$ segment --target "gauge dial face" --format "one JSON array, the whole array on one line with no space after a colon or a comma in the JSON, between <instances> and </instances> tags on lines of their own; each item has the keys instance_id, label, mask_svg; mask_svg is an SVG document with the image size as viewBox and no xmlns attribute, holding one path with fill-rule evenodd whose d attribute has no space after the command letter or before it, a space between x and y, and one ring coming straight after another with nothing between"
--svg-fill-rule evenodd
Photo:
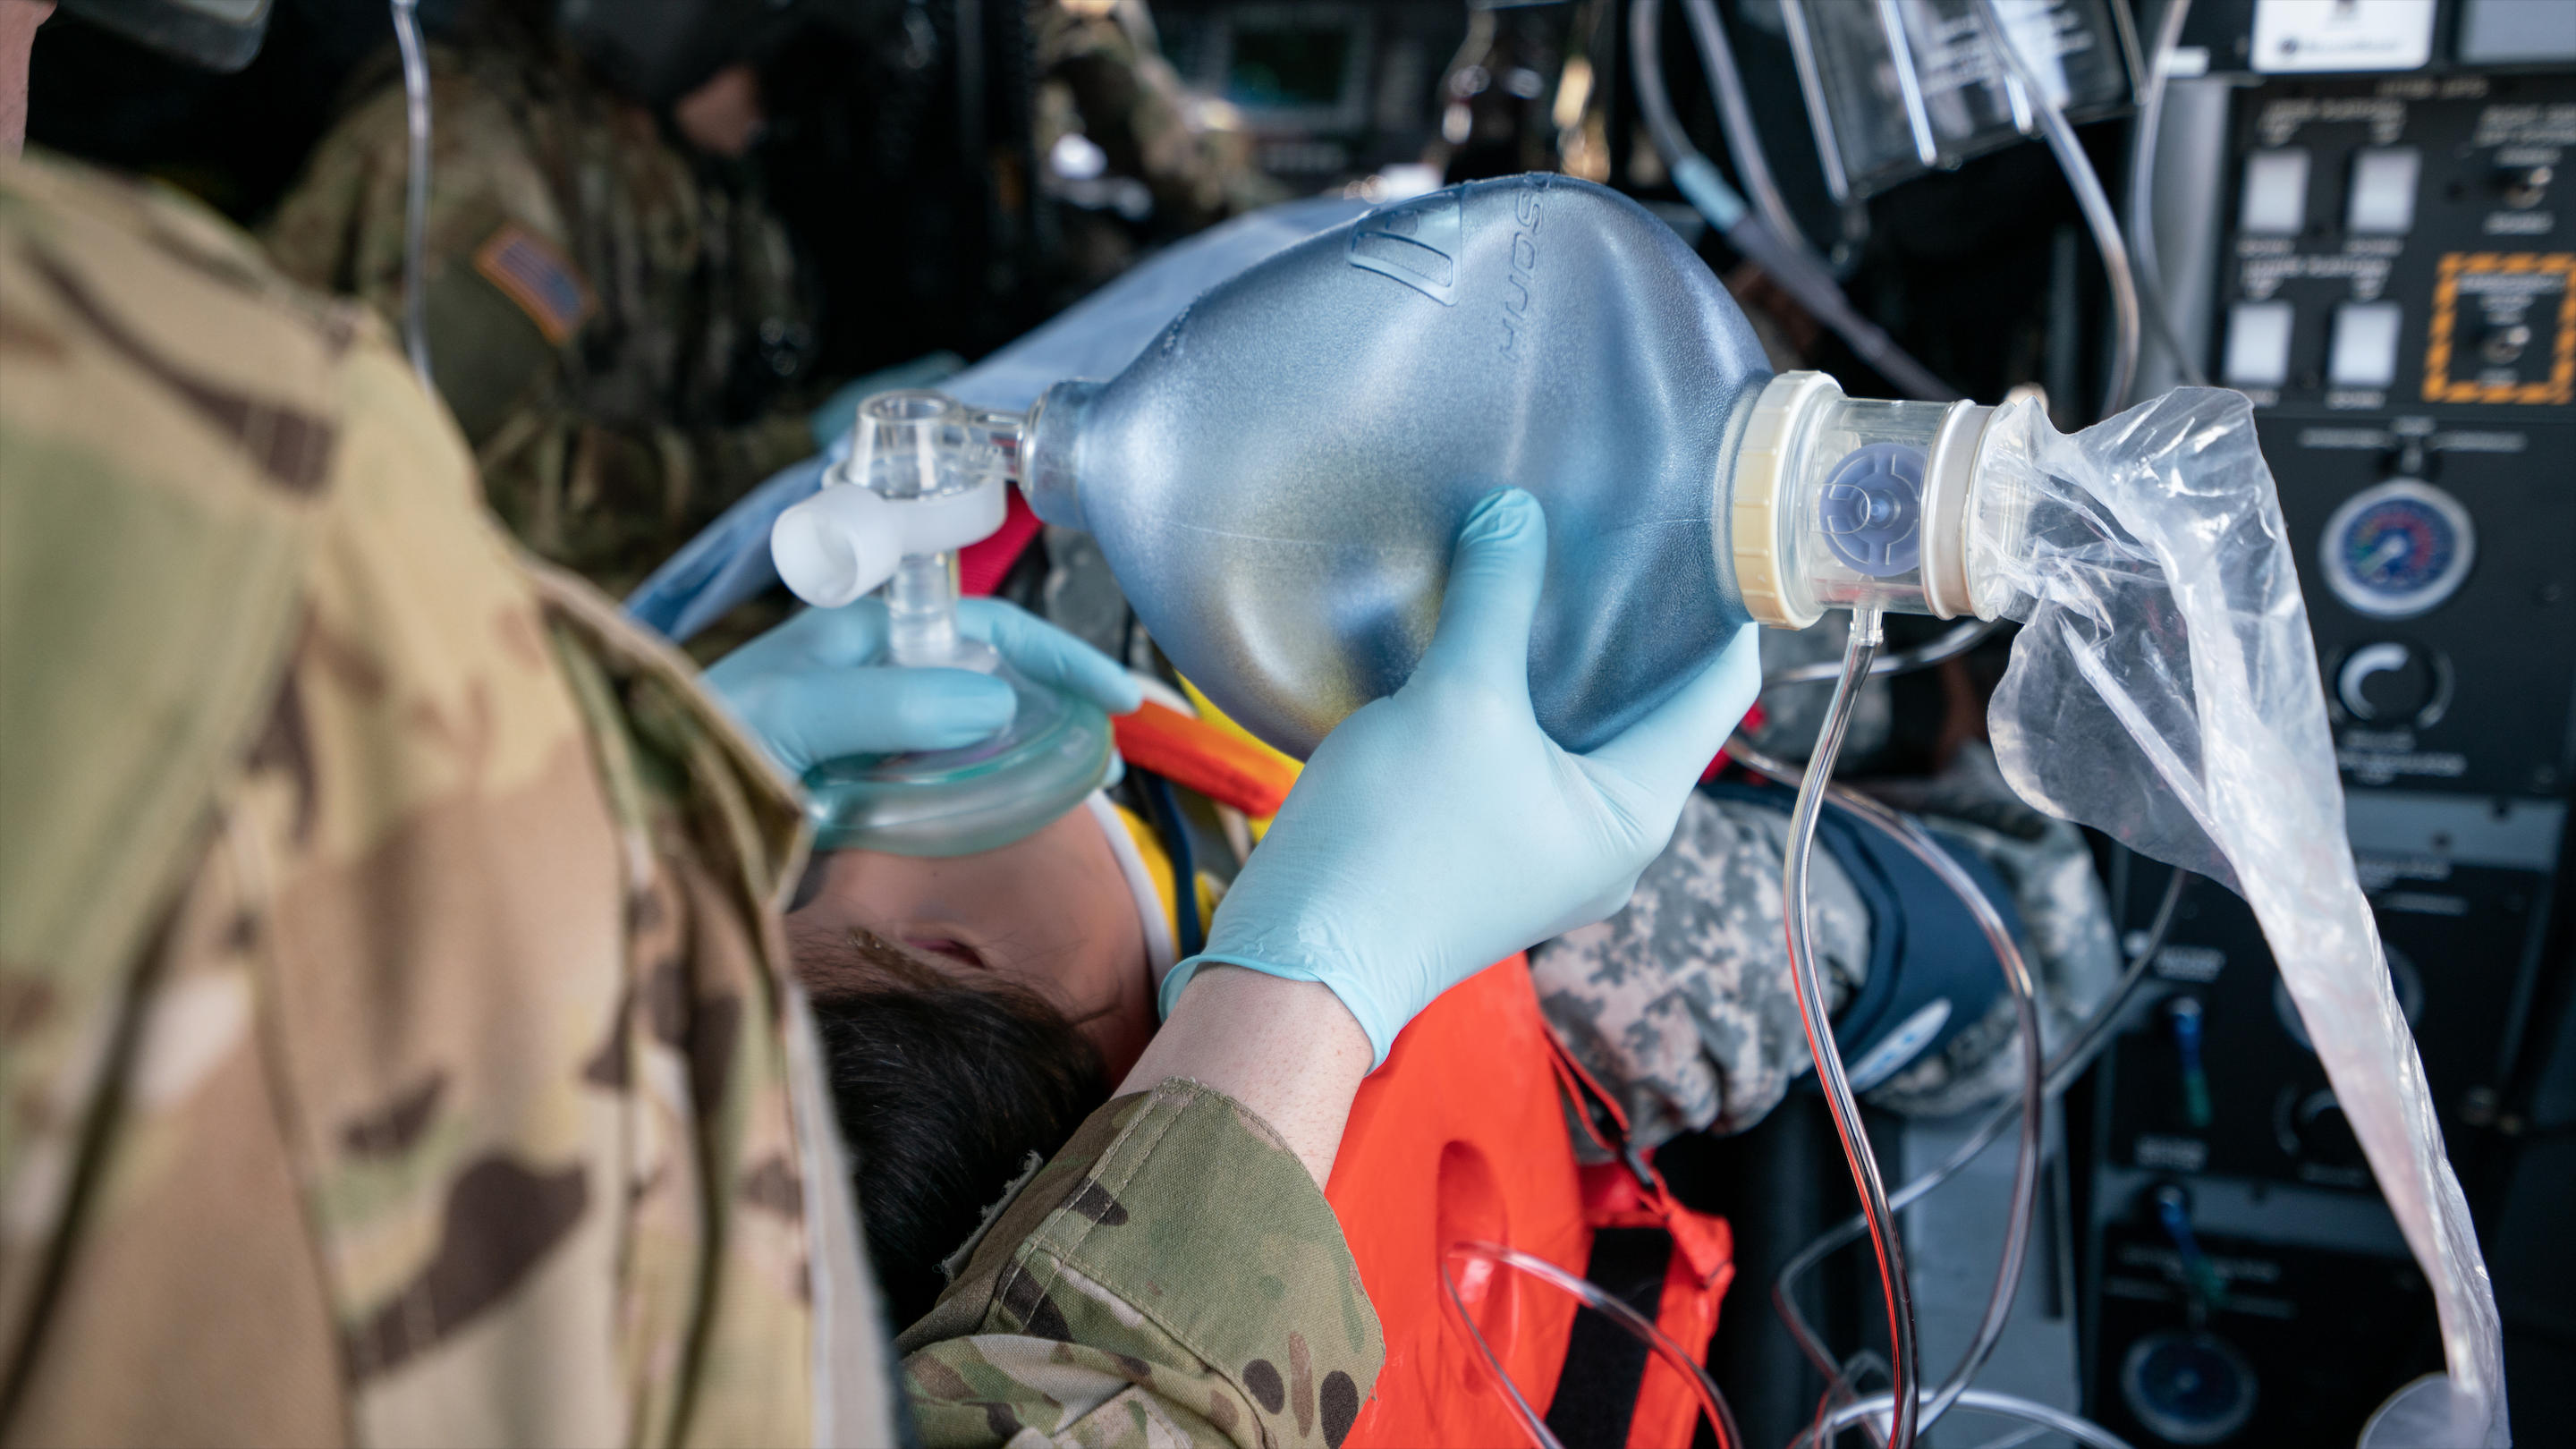
<instances>
[{"instance_id":1,"label":"gauge dial face","mask_svg":"<svg viewBox=\"0 0 2576 1449\"><path fill-rule=\"evenodd\" d=\"M2325 528L2320 551L2324 574L2336 597L2355 611L2374 618L2399 619L2424 614L2447 601L2467 578L2475 553L2474 526L2466 509L2441 489L2415 480L2394 480L2357 493L2337 509Z\"/></svg>"}]
</instances>

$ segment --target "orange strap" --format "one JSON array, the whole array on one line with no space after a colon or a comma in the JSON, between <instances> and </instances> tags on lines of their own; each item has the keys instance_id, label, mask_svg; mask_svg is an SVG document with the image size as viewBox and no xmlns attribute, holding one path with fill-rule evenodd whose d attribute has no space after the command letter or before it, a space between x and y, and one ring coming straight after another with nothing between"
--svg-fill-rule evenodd
<instances>
[{"instance_id":1,"label":"orange strap","mask_svg":"<svg viewBox=\"0 0 2576 1449\"><path fill-rule=\"evenodd\" d=\"M1128 764L1161 776L1254 818L1272 817L1285 800L1296 777L1296 770L1215 726L1148 700L1135 713L1112 718L1116 746Z\"/></svg>"}]
</instances>

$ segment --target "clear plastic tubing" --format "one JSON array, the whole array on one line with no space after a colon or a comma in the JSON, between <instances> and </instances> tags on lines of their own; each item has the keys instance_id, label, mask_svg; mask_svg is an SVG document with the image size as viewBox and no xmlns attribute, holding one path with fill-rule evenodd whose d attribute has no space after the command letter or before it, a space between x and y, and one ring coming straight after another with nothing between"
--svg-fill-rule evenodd
<instances>
[{"instance_id":1,"label":"clear plastic tubing","mask_svg":"<svg viewBox=\"0 0 2576 1449\"><path fill-rule=\"evenodd\" d=\"M2058 1098L2093 1061L2167 935L2190 873L2174 871L2144 941L2106 1001L2047 1064L2043 1087L2046 1098ZM1830 1253L1866 1235L1867 1220L1856 1216L1819 1235L1781 1268L1772 1289L1773 1306L1805 1354L1825 1374L1837 1372L1830 1349L1796 1307L1794 1283ZM1900 1213L1938 1188L1990 1146L2010 1119L2030 1114L2026 1092L1999 1105L1946 1161L1911 1181L1891 1196L1890 1207ZM1794 767L1777 770L1767 761L1753 764L1756 770L1795 785L1799 776ZM2012 1291L1999 1272L1998 1285L1990 1300L2009 1300ZM1834 797L1847 803L1867 799L1833 786ZM1943 1387L1966 1382L1956 1371Z\"/></svg>"},{"instance_id":2,"label":"clear plastic tubing","mask_svg":"<svg viewBox=\"0 0 2576 1449\"><path fill-rule=\"evenodd\" d=\"M391 18L397 41L406 101L407 160L404 247L404 328L407 356L423 388L434 388L427 332L425 282L425 234L431 175L432 104L424 44L417 16L417 0L390 0Z\"/></svg>"},{"instance_id":3,"label":"clear plastic tubing","mask_svg":"<svg viewBox=\"0 0 2576 1449\"><path fill-rule=\"evenodd\" d=\"M1794 809L1784 872L1787 935L1800 1014L1843 1150L1861 1200L1877 1259L1887 1310L1895 1395L1888 1449L1912 1449L1917 1430L1920 1369L1908 1274L1886 1189L1833 1036L1822 976L1813 954L1807 876L1825 788L1859 691L1881 639L1881 615L1874 606L1854 609L1845 666Z\"/></svg>"},{"instance_id":4,"label":"clear plastic tubing","mask_svg":"<svg viewBox=\"0 0 2576 1449\"><path fill-rule=\"evenodd\" d=\"M1531 1276L1572 1295L1665 1360L1699 1399L1701 1409L1714 1429L1719 1449L1744 1449L1744 1442L1722 1391L1701 1364L1637 1310L1588 1281L1544 1259L1497 1244L1470 1240L1454 1243L1444 1252L1440 1270L1447 1298L1494 1381L1538 1449L1563 1449L1562 1445L1510 1379L1462 1299L1446 1259L1464 1257L1500 1265Z\"/></svg>"}]
</instances>

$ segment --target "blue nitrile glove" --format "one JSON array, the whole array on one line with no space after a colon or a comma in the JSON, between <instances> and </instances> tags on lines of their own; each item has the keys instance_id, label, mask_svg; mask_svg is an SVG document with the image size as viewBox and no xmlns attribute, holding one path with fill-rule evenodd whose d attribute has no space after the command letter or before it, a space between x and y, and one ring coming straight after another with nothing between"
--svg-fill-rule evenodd
<instances>
[{"instance_id":1,"label":"blue nitrile glove","mask_svg":"<svg viewBox=\"0 0 2576 1449\"><path fill-rule=\"evenodd\" d=\"M1001 679L965 669L895 667L873 664L886 646L888 613L882 600L867 598L838 609L807 609L722 658L706 671L706 681L790 774L798 777L817 762L842 756L956 748L987 738L1007 726L1016 712L1016 695ZM972 597L958 603L959 633L989 643L1027 679L1087 698L1114 715L1134 711L1142 700L1137 684L1119 665L1082 641L1006 602Z\"/></svg>"},{"instance_id":2,"label":"blue nitrile glove","mask_svg":"<svg viewBox=\"0 0 2576 1449\"><path fill-rule=\"evenodd\" d=\"M1329 986L1366 1030L1381 1063L1402 1026L1443 991L1501 958L1614 913L1627 902L1641 872L1668 843L1688 793L1758 693L1759 667L1752 625L1694 681L1616 739L1581 757L1559 747L1535 722L1528 684L1528 651L1546 556L1546 520L1532 495L1510 488L1481 499L1460 531L1436 636L1410 679L1394 695L1366 704L1329 733L1216 913L1205 950L1167 975L1159 1002L1167 1015L1196 967L1224 963Z\"/></svg>"}]
</instances>

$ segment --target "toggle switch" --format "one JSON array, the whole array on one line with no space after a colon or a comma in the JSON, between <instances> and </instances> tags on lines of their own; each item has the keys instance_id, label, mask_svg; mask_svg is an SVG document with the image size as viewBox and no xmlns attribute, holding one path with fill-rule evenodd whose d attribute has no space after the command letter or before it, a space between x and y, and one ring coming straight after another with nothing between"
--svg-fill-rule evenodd
<instances>
[{"instance_id":1,"label":"toggle switch","mask_svg":"<svg viewBox=\"0 0 2576 1449\"><path fill-rule=\"evenodd\" d=\"M2500 165L2496 173L2496 183L2506 206L2517 209L2527 209L2537 206L2545 197L2548 189L2554 180L2554 164L2544 163Z\"/></svg>"},{"instance_id":2,"label":"toggle switch","mask_svg":"<svg viewBox=\"0 0 2576 1449\"><path fill-rule=\"evenodd\" d=\"M2236 386L2273 388L2281 386L2287 379L2294 318L2292 304L2281 301L2239 302L2231 307L2223 372L2225 381Z\"/></svg>"},{"instance_id":3,"label":"toggle switch","mask_svg":"<svg viewBox=\"0 0 2576 1449\"><path fill-rule=\"evenodd\" d=\"M2226 1299L2225 1280L2197 1242L2189 1217L2189 1194L2180 1186L2169 1184L2156 1188L2152 1199L2158 1222L2174 1246L2181 1263L2185 1285L2199 1303L2212 1308L2224 1306Z\"/></svg>"},{"instance_id":4,"label":"toggle switch","mask_svg":"<svg viewBox=\"0 0 2576 1449\"><path fill-rule=\"evenodd\" d=\"M2480 336L2477 346L2480 359L2489 366L2509 367L2519 362L2530 344L2533 332L2526 323L2512 322L2488 327Z\"/></svg>"},{"instance_id":5,"label":"toggle switch","mask_svg":"<svg viewBox=\"0 0 2576 1449\"><path fill-rule=\"evenodd\" d=\"M2355 155L2347 203L2346 224L2348 231L2367 234L2402 234L2411 230L2421 168L2421 152L2411 147L2365 148Z\"/></svg>"},{"instance_id":6,"label":"toggle switch","mask_svg":"<svg viewBox=\"0 0 2576 1449\"><path fill-rule=\"evenodd\" d=\"M2337 306L2329 359L2329 379L2334 386L2365 389L2386 389L2395 383L2403 309L2396 302L2349 302Z\"/></svg>"},{"instance_id":7,"label":"toggle switch","mask_svg":"<svg viewBox=\"0 0 2576 1449\"><path fill-rule=\"evenodd\" d=\"M2203 1006L2195 996L2179 995L2168 1001L2165 1010L2174 1041L2180 1074L2184 1120L2194 1129L2207 1129L2213 1118L2211 1097L2203 1061Z\"/></svg>"},{"instance_id":8,"label":"toggle switch","mask_svg":"<svg viewBox=\"0 0 2576 1449\"><path fill-rule=\"evenodd\" d=\"M2304 226L2311 158L2303 147L2254 151L2247 159L2241 191L2238 225L2244 232L2267 235L2296 235Z\"/></svg>"}]
</instances>

